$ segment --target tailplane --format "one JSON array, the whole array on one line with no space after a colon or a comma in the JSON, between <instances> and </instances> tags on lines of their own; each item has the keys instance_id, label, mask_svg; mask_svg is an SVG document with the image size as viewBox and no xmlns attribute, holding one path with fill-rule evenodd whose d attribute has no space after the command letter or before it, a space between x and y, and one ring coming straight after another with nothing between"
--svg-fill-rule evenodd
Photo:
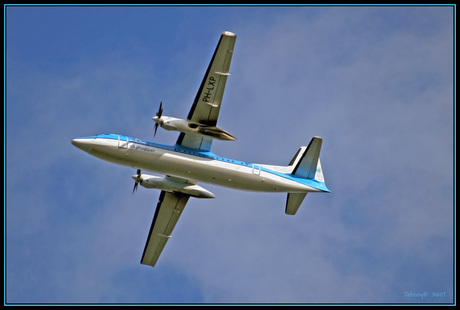
<instances>
[{"instance_id":1,"label":"tailplane","mask_svg":"<svg viewBox=\"0 0 460 310\"><path fill-rule=\"evenodd\" d=\"M289 215L295 215L300 206L307 194L308 193L288 193L287 195L287 199L286 204L285 213Z\"/></svg>"}]
</instances>

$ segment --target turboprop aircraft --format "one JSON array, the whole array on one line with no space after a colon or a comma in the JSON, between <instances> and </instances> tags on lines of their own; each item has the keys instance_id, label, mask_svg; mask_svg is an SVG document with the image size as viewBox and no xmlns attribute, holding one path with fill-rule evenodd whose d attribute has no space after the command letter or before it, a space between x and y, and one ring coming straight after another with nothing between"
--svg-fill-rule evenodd
<instances>
[{"instance_id":1,"label":"turboprop aircraft","mask_svg":"<svg viewBox=\"0 0 460 310\"><path fill-rule=\"evenodd\" d=\"M307 194L311 192L329 192L324 179L319 156L323 139L314 136L308 145L301 147L287 166L281 166L258 164L222 157L211 152L211 145L214 139L229 141L237 140L232 134L216 126L233 53L236 37L234 33L226 31L221 36L186 120L163 115L163 103L153 118L155 124L154 135L159 127L180 132L175 145L169 146L119 134L101 134L93 136L76 138L71 141L73 145L94 156L113 163L134 168L137 173L132 176L134 183L133 194L139 186L162 190L160 195L140 264L155 266L160 255L190 197L201 198L215 198L214 194L196 183L203 182L248 191L287 193L285 209L286 214L294 215ZM163 177L147 174L142 171L151 171L164 175Z\"/></svg>"}]
</instances>

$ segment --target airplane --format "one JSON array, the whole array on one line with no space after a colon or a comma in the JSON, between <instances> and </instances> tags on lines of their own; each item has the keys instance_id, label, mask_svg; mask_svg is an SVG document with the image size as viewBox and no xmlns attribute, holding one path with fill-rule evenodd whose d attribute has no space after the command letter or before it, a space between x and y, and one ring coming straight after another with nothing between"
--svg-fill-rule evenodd
<instances>
[{"instance_id":1,"label":"airplane","mask_svg":"<svg viewBox=\"0 0 460 310\"><path fill-rule=\"evenodd\" d=\"M190 197L201 198L215 198L215 194L197 184L200 182L248 191L287 193L285 213L289 215L295 214L308 193L319 192L330 192L326 186L320 161L320 152L323 140L319 137L313 137L307 146L301 146L287 166L258 164L222 157L211 152L211 145L214 139L226 141L236 141L232 134L216 126L218 118L236 40L236 34L225 30L221 36L188 115L186 119L163 116L163 107L161 101L159 110L153 118L155 135L158 128L180 132L175 145L165 145L120 134L102 134L71 139L71 143L78 148L98 158L117 164L134 168L137 173L132 176L134 183L133 194L140 184L142 187L162 190L160 194L140 264L154 267ZM147 174L142 171L151 171L165 176L158 176Z\"/></svg>"}]
</instances>

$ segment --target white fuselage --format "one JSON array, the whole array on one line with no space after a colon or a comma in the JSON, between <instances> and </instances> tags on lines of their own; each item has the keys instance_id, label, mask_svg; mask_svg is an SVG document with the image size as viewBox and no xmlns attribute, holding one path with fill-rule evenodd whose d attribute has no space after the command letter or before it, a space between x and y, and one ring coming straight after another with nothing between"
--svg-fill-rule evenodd
<instances>
[{"instance_id":1,"label":"white fuselage","mask_svg":"<svg viewBox=\"0 0 460 310\"><path fill-rule=\"evenodd\" d=\"M314 180L308 180L296 177L289 173L281 172L285 166L275 170L274 166L270 166L248 163L242 161L224 158L209 152L185 148L181 146L168 146L121 135L109 134L73 139L72 143L76 146L94 156L110 162L139 169L155 172L169 176L188 180L197 181L248 191L301 193L323 191L320 184Z\"/></svg>"}]
</instances>

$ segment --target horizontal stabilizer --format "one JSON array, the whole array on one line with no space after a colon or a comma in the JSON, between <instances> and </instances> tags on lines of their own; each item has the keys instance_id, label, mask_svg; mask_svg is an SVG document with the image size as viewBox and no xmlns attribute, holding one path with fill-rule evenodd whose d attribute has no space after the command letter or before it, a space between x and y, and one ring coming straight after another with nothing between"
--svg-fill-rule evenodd
<instances>
[{"instance_id":1,"label":"horizontal stabilizer","mask_svg":"<svg viewBox=\"0 0 460 310\"><path fill-rule=\"evenodd\" d=\"M289 215L295 215L300 206L307 194L308 193L288 193L287 197L285 213Z\"/></svg>"}]
</instances>

